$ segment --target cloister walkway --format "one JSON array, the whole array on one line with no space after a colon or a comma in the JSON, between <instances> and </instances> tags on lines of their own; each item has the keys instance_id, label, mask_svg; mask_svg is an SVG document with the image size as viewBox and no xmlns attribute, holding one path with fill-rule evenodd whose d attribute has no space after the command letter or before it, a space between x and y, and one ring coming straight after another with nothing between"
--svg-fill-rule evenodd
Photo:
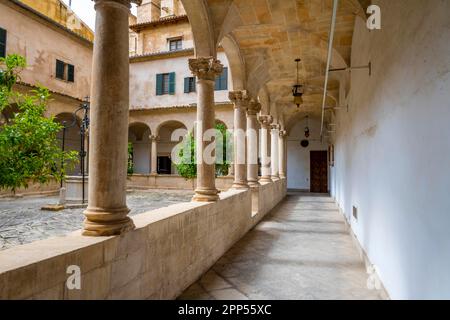
<instances>
[{"instance_id":1,"label":"cloister walkway","mask_svg":"<svg viewBox=\"0 0 450 320\"><path fill-rule=\"evenodd\" d=\"M182 294L179 299L321 299L380 299L381 295L376 291L369 290L366 285L368 276L345 224L344 218L339 213L331 198L326 196L295 193L290 193L284 201L278 206L260 223L235 245L215 264L211 270Z\"/></svg>"}]
</instances>

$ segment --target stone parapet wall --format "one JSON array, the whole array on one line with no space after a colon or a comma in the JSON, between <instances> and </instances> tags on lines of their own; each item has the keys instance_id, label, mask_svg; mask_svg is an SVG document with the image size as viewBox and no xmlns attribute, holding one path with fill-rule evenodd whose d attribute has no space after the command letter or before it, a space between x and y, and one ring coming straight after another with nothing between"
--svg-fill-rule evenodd
<instances>
[{"instance_id":1,"label":"stone parapet wall","mask_svg":"<svg viewBox=\"0 0 450 320\"><path fill-rule=\"evenodd\" d=\"M135 174L128 177L127 183L127 187L131 189L171 189L194 190L196 187L196 180L187 180L181 176L175 175L155 175ZM233 177L217 177L216 180L216 187L220 190L224 191L230 189L233 183Z\"/></svg>"},{"instance_id":2,"label":"stone parapet wall","mask_svg":"<svg viewBox=\"0 0 450 320\"><path fill-rule=\"evenodd\" d=\"M183 203L145 213L133 217L137 229L119 236L94 238L81 236L80 230L65 237L53 238L5 250L0 252L0 299L174 299L203 274L237 241L285 197L287 181L283 179L272 183L262 185L258 191L229 191L221 193L220 201L213 203ZM70 265L80 266L81 272L81 290L69 290L65 284L69 276L66 272ZM256 202L260 208L254 208Z\"/></svg>"},{"instance_id":3,"label":"stone parapet wall","mask_svg":"<svg viewBox=\"0 0 450 320\"><path fill-rule=\"evenodd\" d=\"M9 197L19 197L25 195L37 195L58 194L60 186L58 182L53 180L47 184L40 184L30 183L29 187L25 189L26 188L21 188L17 189L15 193L8 190L0 190L0 198Z\"/></svg>"}]
</instances>

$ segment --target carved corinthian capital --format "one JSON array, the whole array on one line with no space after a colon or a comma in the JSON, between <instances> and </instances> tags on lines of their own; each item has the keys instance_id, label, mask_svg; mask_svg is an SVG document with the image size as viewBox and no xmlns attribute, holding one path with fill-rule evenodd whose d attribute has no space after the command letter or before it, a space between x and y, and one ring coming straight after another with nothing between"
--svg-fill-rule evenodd
<instances>
[{"instance_id":1,"label":"carved corinthian capital","mask_svg":"<svg viewBox=\"0 0 450 320\"><path fill-rule=\"evenodd\" d=\"M240 90L238 91L230 91L229 94L229 98L234 104L235 108L240 108L245 109L248 107L250 100L245 90Z\"/></svg>"},{"instance_id":2,"label":"carved corinthian capital","mask_svg":"<svg viewBox=\"0 0 450 320\"><path fill-rule=\"evenodd\" d=\"M189 59L189 67L192 73L198 78L202 80L209 80L214 81L216 77L221 74L223 70L223 66L220 61L211 57L205 58L201 57L194 59Z\"/></svg>"},{"instance_id":3,"label":"carved corinthian capital","mask_svg":"<svg viewBox=\"0 0 450 320\"><path fill-rule=\"evenodd\" d=\"M93 0L96 4L107 3L114 3L123 5L129 8L131 8L131 3L135 3L137 5L141 5L142 1L143 0Z\"/></svg>"},{"instance_id":4,"label":"carved corinthian capital","mask_svg":"<svg viewBox=\"0 0 450 320\"><path fill-rule=\"evenodd\" d=\"M271 127L272 130L280 130L281 129L281 125L276 123L277 124L272 124Z\"/></svg>"},{"instance_id":5,"label":"carved corinthian capital","mask_svg":"<svg viewBox=\"0 0 450 320\"><path fill-rule=\"evenodd\" d=\"M151 141L159 142L160 141L160 137L155 135L150 135L149 138L150 142Z\"/></svg>"},{"instance_id":6,"label":"carved corinthian capital","mask_svg":"<svg viewBox=\"0 0 450 320\"><path fill-rule=\"evenodd\" d=\"M279 131L279 135L281 138L285 138L287 135L287 131L285 130L281 130Z\"/></svg>"},{"instance_id":7,"label":"carved corinthian capital","mask_svg":"<svg viewBox=\"0 0 450 320\"><path fill-rule=\"evenodd\" d=\"M258 119L261 124L262 127L266 129L269 129L273 121L273 117L269 115L260 115Z\"/></svg>"},{"instance_id":8,"label":"carved corinthian capital","mask_svg":"<svg viewBox=\"0 0 450 320\"><path fill-rule=\"evenodd\" d=\"M249 103L248 110L248 115L257 115L261 110L261 104L253 100Z\"/></svg>"}]
</instances>

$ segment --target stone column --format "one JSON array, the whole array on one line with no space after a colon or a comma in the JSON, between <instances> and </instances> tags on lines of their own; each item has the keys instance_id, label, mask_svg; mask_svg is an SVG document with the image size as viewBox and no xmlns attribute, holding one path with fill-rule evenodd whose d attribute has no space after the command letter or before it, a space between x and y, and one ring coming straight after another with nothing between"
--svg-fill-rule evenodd
<instances>
[{"instance_id":1,"label":"stone column","mask_svg":"<svg viewBox=\"0 0 450 320\"><path fill-rule=\"evenodd\" d=\"M159 140L159 137L154 135L150 135L149 138L151 142L151 170L150 174L153 175L157 175L157 144Z\"/></svg>"},{"instance_id":2,"label":"stone column","mask_svg":"<svg viewBox=\"0 0 450 320\"><path fill-rule=\"evenodd\" d=\"M271 133L271 177L272 181L280 180L279 179L279 157L278 144L280 124L275 124L270 128L272 128Z\"/></svg>"},{"instance_id":3,"label":"stone column","mask_svg":"<svg viewBox=\"0 0 450 320\"><path fill-rule=\"evenodd\" d=\"M218 191L215 186L215 163L203 156L206 150L215 150L215 141L205 141L204 137L204 133L209 130L215 128L215 115L214 88L216 76L222 74L223 66L219 61L211 57L206 58L201 57L194 59L189 59L189 66L191 71L197 78L197 94L198 98L197 109L196 138L196 144L197 148L196 152L197 166L197 187L192 201L205 202L211 202L219 200Z\"/></svg>"},{"instance_id":4,"label":"stone column","mask_svg":"<svg viewBox=\"0 0 450 320\"><path fill-rule=\"evenodd\" d=\"M247 177L248 183L250 187L259 187L258 176L258 123L257 115L261 109L261 104L254 101L251 101L247 110Z\"/></svg>"},{"instance_id":5,"label":"stone column","mask_svg":"<svg viewBox=\"0 0 450 320\"><path fill-rule=\"evenodd\" d=\"M133 222L128 216L129 209L126 204L126 187L127 167L129 91L129 38L128 19L130 11L130 0L95 0L96 22L93 56L91 96L91 106L89 180L89 187L88 206L85 212L84 235L91 236L107 236L120 234L134 228Z\"/></svg>"},{"instance_id":6,"label":"stone column","mask_svg":"<svg viewBox=\"0 0 450 320\"><path fill-rule=\"evenodd\" d=\"M273 117L269 115L263 115L258 118L261 124L261 138L260 136L261 142L261 177L260 182L272 182L270 175L271 175L270 166L270 159L268 155L268 146L269 132L271 125L273 121Z\"/></svg>"},{"instance_id":7,"label":"stone column","mask_svg":"<svg viewBox=\"0 0 450 320\"><path fill-rule=\"evenodd\" d=\"M234 165L235 169L234 182L232 188L237 189L248 189L247 176L246 141L246 113L250 100L245 91L233 91L229 93L229 98L234 104L234 129L233 133L234 157Z\"/></svg>"},{"instance_id":8,"label":"stone column","mask_svg":"<svg viewBox=\"0 0 450 320\"><path fill-rule=\"evenodd\" d=\"M285 164L286 160L285 156L286 154L285 150L286 146L286 140L287 132L284 130L280 130L279 133L278 145L279 157L279 177L282 178L286 178L286 173L285 168L286 168Z\"/></svg>"}]
</instances>

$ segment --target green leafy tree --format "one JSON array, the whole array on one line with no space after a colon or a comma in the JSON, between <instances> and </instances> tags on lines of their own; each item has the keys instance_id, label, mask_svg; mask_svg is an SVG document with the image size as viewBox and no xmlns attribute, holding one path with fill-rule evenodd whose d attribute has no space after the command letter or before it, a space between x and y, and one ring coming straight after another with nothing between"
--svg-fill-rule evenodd
<instances>
[{"instance_id":1,"label":"green leafy tree","mask_svg":"<svg viewBox=\"0 0 450 320\"><path fill-rule=\"evenodd\" d=\"M193 133L189 132L185 138L182 145L180 146L178 155L179 157L179 163L175 164L178 173L186 179L194 179L197 175L197 166L195 153L196 147L195 139ZM224 176L228 175L230 163L227 159L229 159L232 151L232 136L227 130L224 124L220 123L216 123L215 129L217 130L216 141L216 151L220 150L223 152L216 152L216 156L222 155L221 159L219 158L216 159L216 176ZM185 157L184 152L190 152L190 155Z\"/></svg>"},{"instance_id":2,"label":"green leafy tree","mask_svg":"<svg viewBox=\"0 0 450 320\"><path fill-rule=\"evenodd\" d=\"M134 150L133 145L130 141L128 144L128 157L127 170L127 174L129 175L133 175L134 171L134 160L133 156Z\"/></svg>"},{"instance_id":3,"label":"green leafy tree","mask_svg":"<svg viewBox=\"0 0 450 320\"><path fill-rule=\"evenodd\" d=\"M19 111L0 127L0 189L8 189L13 191L21 187L27 188L30 182L43 184L53 180L59 181L65 177L65 169L73 167L78 158L78 153L74 151L62 152L57 136L62 127L53 117L48 118L44 115L50 96L48 89L40 86L29 94L23 95L13 91L13 86L19 79L20 71L27 66L24 57L14 54L0 59L0 113L8 106L16 105ZM64 160L65 166L60 165Z\"/></svg>"}]
</instances>

